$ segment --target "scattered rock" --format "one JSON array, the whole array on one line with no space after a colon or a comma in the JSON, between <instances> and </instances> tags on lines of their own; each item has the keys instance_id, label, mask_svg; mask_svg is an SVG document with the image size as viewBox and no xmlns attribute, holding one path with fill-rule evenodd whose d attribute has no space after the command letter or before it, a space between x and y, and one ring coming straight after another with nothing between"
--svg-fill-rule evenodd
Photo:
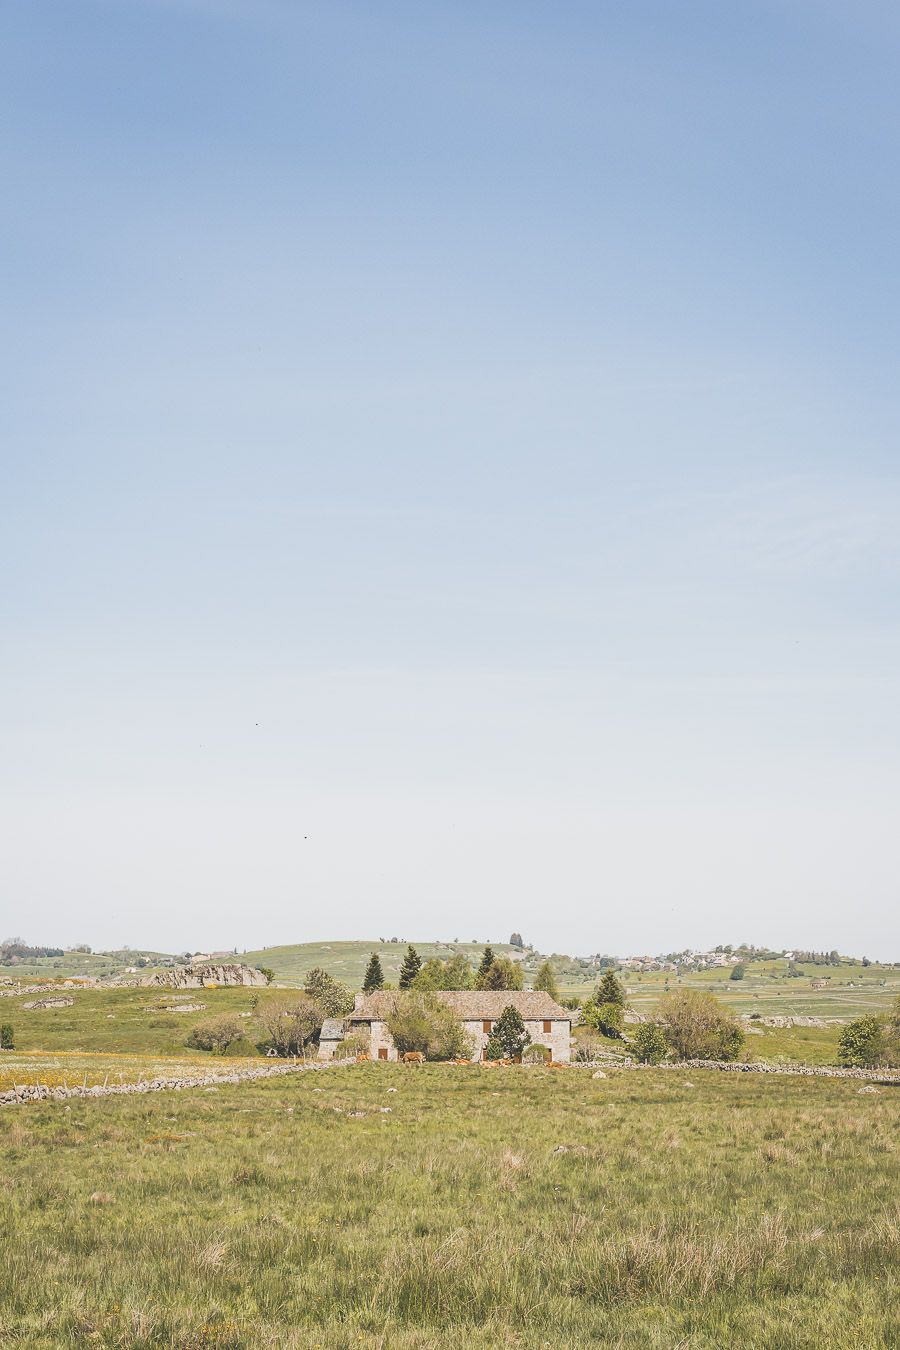
<instances>
[{"instance_id":1,"label":"scattered rock","mask_svg":"<svg viewBox=\"0 0 900 1350\"><path fill-rule=\"evenodd\" d=\"M114 1203L114 1198L109 1192L103 1191L96 1191L90 1195L90 1203L93 1205L108 1205Z\"/></svg>"},{"instance_id":2,"label":"scattered rock","mask_svg":"<svg viewBox=\"0 0 900 1350\"><path fill-rule=\"evenodd\" d=\"M876 1094L880 1092L879 1088L871 1084L869 1084L858 1089L858 1095L867 1094Z\"/></svg>"},{"instance_id":3,"label":"scattered rock","mask_svg":"<svg viewBox=\"0 0 900 1350\"><path fill-rule=\"evenodd\" d=\"M74 998L66 996L53 996L41 999L22 1004L23 1009L28 1010L49 1009L64 1008L74 1005Z\"/></svg>"},{"instance_id":4,"label":"scattered rock","mask_svg":"<svg viewBox=\"0 0 900 1350\"><path fill-rule=\"evenodd\" d=\"M609 1076L601 1069L597 1069L591 1075L592 1079L605 1079Z\"/></svg>"}]
</instances>

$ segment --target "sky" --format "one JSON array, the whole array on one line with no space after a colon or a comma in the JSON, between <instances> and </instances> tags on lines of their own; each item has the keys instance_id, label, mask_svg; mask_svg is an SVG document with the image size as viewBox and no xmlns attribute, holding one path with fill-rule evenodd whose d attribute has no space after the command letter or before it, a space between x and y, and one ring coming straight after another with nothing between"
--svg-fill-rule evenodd
<instances>
[{"instance_id":1,"label":"sky","mask_svg":"<svg viewBox=\"0 0 900 1350\"><path fill-rule=\"evenodd\" d=\"M664 0L340 0L9 0L0 26L0 937L182 950L383 936L504 940L515 929L544 951L644 953L743 941L900 958L900 409L897 394L900 347L900 11L887 2Z\"/></svg>"}]
</instances>

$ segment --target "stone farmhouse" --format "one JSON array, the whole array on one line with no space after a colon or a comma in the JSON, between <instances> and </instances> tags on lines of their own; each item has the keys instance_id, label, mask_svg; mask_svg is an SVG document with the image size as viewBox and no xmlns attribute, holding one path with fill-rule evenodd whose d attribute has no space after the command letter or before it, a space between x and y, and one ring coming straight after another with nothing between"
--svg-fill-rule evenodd
<instances>
[{"instance_id":1,"label":"stone farmhouse","mask_svg":"<svg viewBox=\"0 0 900 1350\"><path fill-rule=\"evenodd\" d=\"M513 1006L521 1015L532 1042L547 1047L554 1062L570 1061L571 1013L562 1007L547 993L540 991L441 991L434 996L448 1005L460 1020L473 1046L473 1061L484 1058L486 1045L494 1023L507 1006ZM347 1031L369 1035L369 1055L374 1060L397 1060L399 1054L386 1025L399 995L388 990L369 994L357 994L354 1009L346 1020L329 1019L323 1027L320 1043L319 1058L330 1058L339 1052L340 1042Z\"/></svg>"}]
</instances>

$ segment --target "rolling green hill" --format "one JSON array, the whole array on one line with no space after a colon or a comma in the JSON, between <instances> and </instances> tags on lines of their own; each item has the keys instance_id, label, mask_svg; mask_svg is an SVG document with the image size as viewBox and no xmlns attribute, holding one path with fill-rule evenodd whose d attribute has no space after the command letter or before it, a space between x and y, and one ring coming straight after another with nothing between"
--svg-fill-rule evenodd
<instances>
[{"instance_id":1,"label":"rolling green hill","mask_svg":"<svg viewBox=\"0 0 900 1350\"><path fill-rule=\"evenodd\" d=\"M378 952L386 981L396 984L407 943L372 940L298 944L270 947L244 954L240 959L251 965L264 965L275 971L275 981L300 986L310 968L320 967L353 989L360 989L369 957L374 952ZM455 953L463 953L476 966L484 949L484 943L422 942L414 940L412 944L424 962L434 956L445 961ZM524 956L524 952L505 943L492 943L495 954ZM525 962L526 985L532 961Z\"/></svg>"}]
</instances>

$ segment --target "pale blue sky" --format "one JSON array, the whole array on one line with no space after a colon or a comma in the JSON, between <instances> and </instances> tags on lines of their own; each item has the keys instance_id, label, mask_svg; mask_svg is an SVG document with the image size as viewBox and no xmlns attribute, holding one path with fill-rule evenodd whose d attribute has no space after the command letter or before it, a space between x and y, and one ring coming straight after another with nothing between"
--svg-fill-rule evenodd
<instances>
[{"instance_id":1,"label":"pale blue sky","mask_svg":"<svg viewBox=\"0 0 900 1350\"><path fill-rule=\"evenodd\" d=\"M900 411L896 392L900 346L900 13L889 3L621 3L237 0L11 0L0 16L2 124L2 694L0 928L38 940L201 948L358 936L505 938L514 927L545 949L630 951L743 939L900 956L897 821L900 786Z\"/></svg>"}]
</instances>

